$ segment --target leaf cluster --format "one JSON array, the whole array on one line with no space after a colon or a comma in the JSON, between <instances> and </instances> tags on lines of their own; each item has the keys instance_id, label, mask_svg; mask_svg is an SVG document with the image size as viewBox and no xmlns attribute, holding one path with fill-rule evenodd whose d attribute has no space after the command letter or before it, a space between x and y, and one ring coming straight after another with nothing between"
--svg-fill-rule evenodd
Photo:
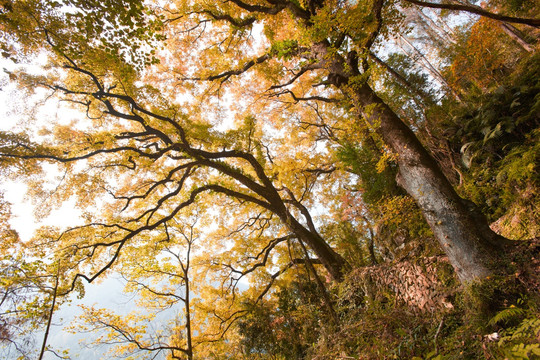
<instances>
[{"instance_id":1,"label":"leaf cluster","mask_svg":"<svg viewBox=\"0 0 540 360\"><path fill-rule=\"evenodd\" d=\"M460 151L464 165L469 169L470 182L464 184L464 190L477 202L484 205L492 219L497 219L514 203L520 199L524 204L537 198L535 189L538 185L537 167L538 161L538 132L540 100L538 93L540 89L538 81L540 75L536 61L537 57L533 56L512 78L509 83L475 99L476 108L472 111L465 108L461 108L446 131L451 134L450 140L456 147L460 145Z\"/></svg>"}]
</instances>

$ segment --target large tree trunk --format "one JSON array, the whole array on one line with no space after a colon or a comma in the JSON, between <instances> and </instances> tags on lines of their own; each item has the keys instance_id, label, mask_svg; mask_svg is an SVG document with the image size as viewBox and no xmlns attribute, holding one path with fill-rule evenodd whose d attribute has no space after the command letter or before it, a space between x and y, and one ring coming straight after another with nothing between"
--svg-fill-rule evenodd
<instances>
[{"instance_id":1,"label":"large tree trunk","mask_svg":"<svg viewBox=\"0 0 540 360\"><path fill-rule=\"evenodd\" d=\"M352 102L360 117L364 118L380 135L384 141L397 156L398 169L397 182L416 202L442 248L447 255L461 282L466 283L489 276L495 272L493 263L503 252L508 240L498 235L489 228L487 221L471 202L461 198L439 168L437 163L411 130L396 114L390 107L379 98L367 83L358 83L355 79L359 74L356 53L350 52L346 59L330 51L329 41L323 41L312 46L312 52L319 67L329 71L328 82L339 88Z\"/></svg>"},{"instance_id":2,"label":"large tree trunk","mask_svg":"<svg viewBox=\"0 0 540 360\"><path fill-rule=\"evenodd\" d=\"M475 209L474 204L459 197L434 160L409 127L404 124L398 117L374 92L367 83L356 87L343 84L339 87L350 97L361 114L376 130L396 155L399 168L397 179L398 184L406 190L416 201L432 230L449 259L461 281L465 283L491 275L494 271L492 263L502 252L507 241L492 231L489 227L486 219Z\"/></svg>"}]
</instances>

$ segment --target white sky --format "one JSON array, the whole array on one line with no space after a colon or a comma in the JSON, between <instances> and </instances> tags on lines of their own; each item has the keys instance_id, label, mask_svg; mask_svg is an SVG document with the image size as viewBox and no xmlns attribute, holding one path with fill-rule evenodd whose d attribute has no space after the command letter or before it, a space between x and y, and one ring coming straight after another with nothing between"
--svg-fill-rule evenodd
<instances>
[{"instance_id":1,"label":"white sky","mask_svg":"<svg viewBox=\"0 0 540 360\"><path fill-rule=\"evenodd\" d=\"M3 178L0 181L0 188L5 191L5 199L11 203L13 217L9 222L19 234L24 241L29 240L36 229L40 226L47 225L62 226L75 225L79 220L79 212L73 208L74 202L67 202L59 209L53 210L47 218L37 221L33 215L33 207L30 200L26 198L26 186L22 183ZM9 81L9 76L6 70L12 72L16 70L16 65L5 59L0 59L0 66L3 70L0 74L0 131L8 131L14 128L20 120L19 111L24 111L42 96L40 94L34 99L30 99L17 89L16 85ZM59 116L59 107L51 100L38 112L45 117L54 117L62 122L62 117ZM34 73L39 73L41 65L47 61L44 55L36 59L36 65L25 67ZM63 118L67 121L76 114L67 112L66 109L62 109ZM59 174L50 173L50 181Z\"/></svg>"},{"instance_id":2,"label":"white sky","mask_svg":"<svg viewBox=\"0 0 540 360\"><path fill-rule=\"evenodd\" d=\"M85 284L86 292L85 297L81 300L76 300L60 309L54 314L50 337L48 342L52 348L60 350L69 349L73 359L88 360L94 360L104 356L105 348L97 349L89 348L79 345L80 340L91 339L93 335L85 334L70 334L62 329L81 313L77 305L82 304L110 308L120 313L134 310L135 306L129 303L129 298L122 292L123 286L118 279L112 277L98 284ZM49 216L44 219L37 221L33 213L34 207L26 196L27 188L25 184L8 179L0 178L0 188L4 191L5 199L11 203L13 216L10 220L11 225L19 234L23 241L29 241L37 228L44 225L59 226L71 226L80 222L79 211L74 208L74 200L65 202L61 208L52 210ZM14 109L29 106L29 99L16 89L15 85L9 82L9 76L2 68L12 72L15 68L14 64L0 58L0 131L7 131L12 129L20 119ZM51 100L41 111L45 115L54 117L62 121L68 121L76 114L58 110L58 106ZM59 359L50 353L46 353L44 360ZM38 345L41 344L40 334L36 334ZM53 179L59 174L51 173L49 178ZM60 113L69 115L62 119L59 115ZM39 67L35 66L33 70L38 71Z\"/></svg>"},{"instance_id":3,"label":"white sky","mask_svg":"<svg viewBox=\"0 0 540 360\"><path fill-rule=\"evenodd\" d=\"M82 300L73 300L71 304L66 304L56 311L53 317L53 324L47 344L56 350L68 349L72 359L91 360L102 358L106 359L107 347L91 348L80 344L81 340L89 343L97 335L89 334L72 334L64 330L81 312L77 305L95 306L97 308L108 308L119 314L126 314L137 309L132 295L123 294L124 283L117 278L117 274L109 272L108 277L98 283L85 284L86 293ZM9 222L13 229L17 231L23 241L29 241L39 227L48 225L63 227L73 226L81 222L79 215L80 211L74 208L75 200L65 202L59 209L53 209L47 218L37 220L34 214L35 206L27 196L27 186L23 183L10 179L0 178L0 190L4 191L5 199L12 204L12 217ZM2 69L12 72L16 70L13 63L0 58L0 132L13 130L21 118L17 113L29 109L35 101L17 89L15 85L9 81L9 74ZM85 114L64 108L52 99L39 110L37 118L50 122L67 124L74 118L85 119ZM176 308L171 308L158 316L154 326L160 326L175 316ZM43 181L51 182L54 189L54 178L60 174L54 171L55 166L51 164L49 174ZM46 353L44 360L58 359L51 353ZM37 342L35 346L40 346L42 334L35 334ZM247 278L243 278L240 286L247 287ZM38 74L39 65L31 68ZM45 57L37 61L44 63ZM231 101L226 97L224 101Z\"/></svg>"}]
</instances>

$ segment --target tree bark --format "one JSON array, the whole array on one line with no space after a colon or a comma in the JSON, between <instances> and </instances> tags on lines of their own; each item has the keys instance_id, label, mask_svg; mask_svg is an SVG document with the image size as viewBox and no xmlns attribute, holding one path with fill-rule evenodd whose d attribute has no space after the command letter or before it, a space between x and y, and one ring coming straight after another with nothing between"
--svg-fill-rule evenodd
<instances>
[{"instance_id":1,"label":"tree bark","mask_svg":"<svg viewBox=\"0 0 540 360\"><path fill-rule=\"evenodd\" d=\"M416 202L462 283L468 283L494 274L493 261L501 255L509 241L498 235L490 229L486 218L481 214L473 203L460 197L438 166L435 160L420 142L414 133L396 114L371 88L366 82L360 83L355 81L360 73L354 62L355 53L347 53L347 59L330 51L330 43L323 41L312 46L312 53L320 68L326 69L329 73L327 82L339 88L350 100L361 118L365 119L372 128L379 133L383 140L397 156L398 169L397 182Z\"/></svg>"},{"instance_id":2,"label":"tree bark","mask_svg":"<svg viewBox=\"0 0 540 360\"><path fill-rule=\"evenodd\" d=\"M193 355L192 332L191 322L190 293L190 281L189 277L190 261L190 256L192 244L192 235L190 235L190 239L188 242L188 246L187 257L185 266L182 265L183 275L184 280L185 284L185 294L184 311L186 319L186 352L187 360L193 360Z\"/></svg>"},{"instance_id":3,"label":"tree bark","mask_svg":"<svg viewBox=\"0 0 540 360\"><path fill-rule=\"evenodd\" d=\"M534 47L525 41L525 40L517 31L512 25L502 22L498 24L506 34L512 39L516 42L526 51L530 53L534 52Z\"/></svg>"},{"instance_id":4,"label":"tree bark","mask_svg":"<svg viewBox=\"0 0 540 360\"><path fill-rule=\"evenodd\" d=\"M356 87L343 84L340 88L349 96L362 116L382 137L385 142L397 156L398 168L397 183L405 189L407 193L413 197L422 211L425 218L449 259L461 281L466 283L494 274L492 262L503 251L506 240L495 233L489 227L487 221L475 208L472 203L459 197L432 157L419 141L411 129L404 124L399 118L375 93L367 84Z\"/></svg>"},{"instance_id":5,"label":"tree bark","mask_svg":"<svg viewBox=\"0 0 540 360\"><path fill-rule=\"evenodd\" d=\"M366 82L361 83L355 82L356 76L360 74L357 67L352 66L355 62L350 59L356 55L352 52L347 55L347 59L330 51L328 42L323 41L312 46L312 52L320 67L329 71L328 82L340 89L351 101L359 116L364 119L381 136L383 140L397 156L398 169L397 182L415 200L443 250L447 255L461 282L466 283L489 276L496 272L492 262L501 255L509 241L495 233L490 229L486 218L481 214L473 203L460 197L438 166L435 160L428 151L420 142L414 133L396 114L371 88Z\"/></svg>"}]
</instances>

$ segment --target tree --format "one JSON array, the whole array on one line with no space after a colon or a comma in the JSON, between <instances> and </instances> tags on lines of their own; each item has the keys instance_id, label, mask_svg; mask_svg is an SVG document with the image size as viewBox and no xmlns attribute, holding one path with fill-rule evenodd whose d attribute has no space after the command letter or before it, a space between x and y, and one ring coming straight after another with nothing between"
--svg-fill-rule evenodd
<instances>
[{"instance_id":1,"label":"tree","mask_svg":"<svg viewBox=\"0 0 540 360\"><path fill-rule=\"evenodd\" d=\"M166 231L166 224L207 193L217 194L221 202L241 204L243 223L236 223L237 229L253 229L261 250L256 257L243 255L243 271L233 267L230 271L245 276L253 267L268 266L271 252L292 237L307 245L333 278L339 281L350 266L319 233L307 206L315 206L325 193L322 185L338 186L337 170L330 165L330 156L315 145L331 131L356 132L360 126L368 130L358 133L381 140L398 165L398 183L414 198L464 283L493 273L489 262L501 253L504 242L488 228L487 223L459 197L415 134L373 90L367 53L400 25L393 5L376 0L351 4L339 1L319 2L268 1L260 4L236 0L210 6L194 2L179 2L177 6L148 12L139 2L131 1L122 4L91 4L87 14L65 12L55 2L5 3L2 15L3 32L10 35L5 48L16 43L27 53L49 50L50 72L35 77L23 72L12 74L28 87L39 86L84 111L89 119L64 126L57 124L46 129L32 142L29 128L18 134L3 134L1 154L4 166L19 167L23 172L32 165L52 163L67 174L55 189L47 194L54 203L75 196L80 207L87 209L86 224L68 230L41 243L58 250L56 256L67 258L63 278L72 278L72 289L80 278L91 282L111 267L137 238ZM139 58L133 54L164 39L154 31L163 25L170 38L161 54L153 50ZM229 116L234 109L238 123L236 129L221 132L215 128L220 116ZM223 110L224 92L237 103L228 110ZM35 178L30 184L37 195L45 191ZM283 147L276 141L283 130L290 131ZM112 34L104 22L96 20L104 13L109 24L116 24ZM260 23L259 43L249 33ZM144 78L140 68L154 64ZM162 57L161 65L155 64L156 55ZM286 267L298 261L291 258Z\"/></svg>"},{"instance_id":2,"label":"tree","mask_svg":"<svg viewBox=\"0 0 540 360\"><path fill-rule=\"evenodd\" d=\"M164 306L181 306L186 322L177 321L176 333L154 334L138 322L102 310L88 309L90 328L105 327L112 338L126 343L125 354L168 352L170 357L193 356L194 350L203 357L214 351L233 358L242 351L234 323L256 309L266 309L265 299L276 298L277 290L290 291L301 278L318 289L314 303L324 309L329 323L340 324L324 280L341 282L352 266L373 264L396 256L381 240L389 227L418 227L416 203L464 284L497 272L493 261L502 258L506 241L492 232L472 204L459 197L418 135L430 141L430 109L439 108L428 79L411 66L408 56L383 58L381 54L393 35L404 29L401 8L393 1L230 1L213 4L197 1L180 1L162 8L135 1L103 2L66 1L67 8L54 1L3 2L0 17L4 55L20 67L8 75L30 94L42 92L63 116L48 117L41 111L28 112L16 131L0 133L0 161L6 174L28 184L31 197L41 200L43 213L71 198L82 211L82 224L65 229L43 228L28 244L39 252L49 285L40 310L50 321L56 299L114 270L124 272L133 288ZM200 209L205 225L198 230L206 251L197 258L197 269L202 269L193 281L189 258L193 239L180 224ZM34 55L47 54L47 66L37 74L23 67ZM259 320L242 322L259 352L267 351L255 336ZM213 336L197 338L190 324L191 309L202 315L196 323ZM200 287L205 302L190 305L188 286ZM251 287L241 290L240 281L247 278ZM52 178L45 169L53 169L62 175ZM394 222L396 213L409 215ZM164 256L178 260L174 267ZM363 188L362 201L356 192ZM437 70L444 81L446 72Z\"/></svg>"},{"instance_id":3,"label":"tree","mask_svg":"<svg viewBox=\"0 0 540 360\"><path fill-rule=\"evenodd\" d=\"M307 81L297 88L312 90L308 86L317 82L337 88L354 107L358 117L367 121L369 127L381 137L389 148L396 156L399 167L398 182L416 201L423 212L426 219L462 280L468 282L491 274L490 262L503 252L504 241L489 229L487 223L469 203L458 196L429 153L418 140L414 133L376 93L367 81L369 64L360 57L373 46L378 37L392 32L394 23L389 9L382 1L366 2L350 5L338 2L321 4L312 2L302 5L291 2L271 2L267 5L254 5L240 1L231 1L237 8L228 4L220 8L190 11L191 17L195 12L201 19L208 18L238 27L239 23L230 19L263 17L270 24L280 23L286 31L281 31L268 25L266 32L271 45L266 54L245 62L235 70L214 71L205 77L191 77L192 80L206 80L220 83L220 88L231 76L241 74L258 64L271 62L270 54L275 54L273 59L284 60L290 67L291 75L281 80L274 78L270 89L277 90L287 89L284 93L290 94L295 82ZM292 94L294 100L305 99L320 100L322 95L298 94ZM325 93L332 93L332 89L325 89ZM223 52L225 60L230 54ZM252 24L246 21L244 28Z\"/></svg>"},{"instance_id":4,"label":"tree","mask_svg":"<svg viewBox=\"0 0 540 360\"><path fill-rule=\"evenodd\" d=\"M0 353L7 358L15 356L19 359L42 358L46 352L50 352L61 358L59 353L48 345L48 338L55 310L63 303L70 300L58 296L65 284L60 277L61 269L61 264L47 261L43 252L24 243L8 222L10 218L10 204L4 199L4 195L0 193L1 232L2 240L0 262L2 269L0 276L1 289L0 296ZM40 348L37 353L34 348Z\"/></svg>"},{"instance_id":5,"label":"tree","mask_svg":"<svg viewBox=\"0 0 540 360\"><path fill-rule=\"evenodd\" d=\"M84 313L79 319L79 324L72 327L72 331L99 332L103 335L94 341L98 345L117 343L111 354L113 356L132 356L142 352L154 357L161 353L173 359L194 359L194 348L202 344L216 339L208 335L209 329L202 326L210 321L192 313L196 305L191 299L197 292L193 290L194 272L192 268L198 237L196 226L200 219L195 213L193 218L186 216L185 220L174 220L165 225L165 234L154 242L150 241L141 243L128 254L119 271L127 283L125 291L137 297L138 310L131 314L119 315L105 309L86 308ZM182 310L166 323L158 327L150 326L159 314L181 306Z\"/></svg>"}]
</instances>

